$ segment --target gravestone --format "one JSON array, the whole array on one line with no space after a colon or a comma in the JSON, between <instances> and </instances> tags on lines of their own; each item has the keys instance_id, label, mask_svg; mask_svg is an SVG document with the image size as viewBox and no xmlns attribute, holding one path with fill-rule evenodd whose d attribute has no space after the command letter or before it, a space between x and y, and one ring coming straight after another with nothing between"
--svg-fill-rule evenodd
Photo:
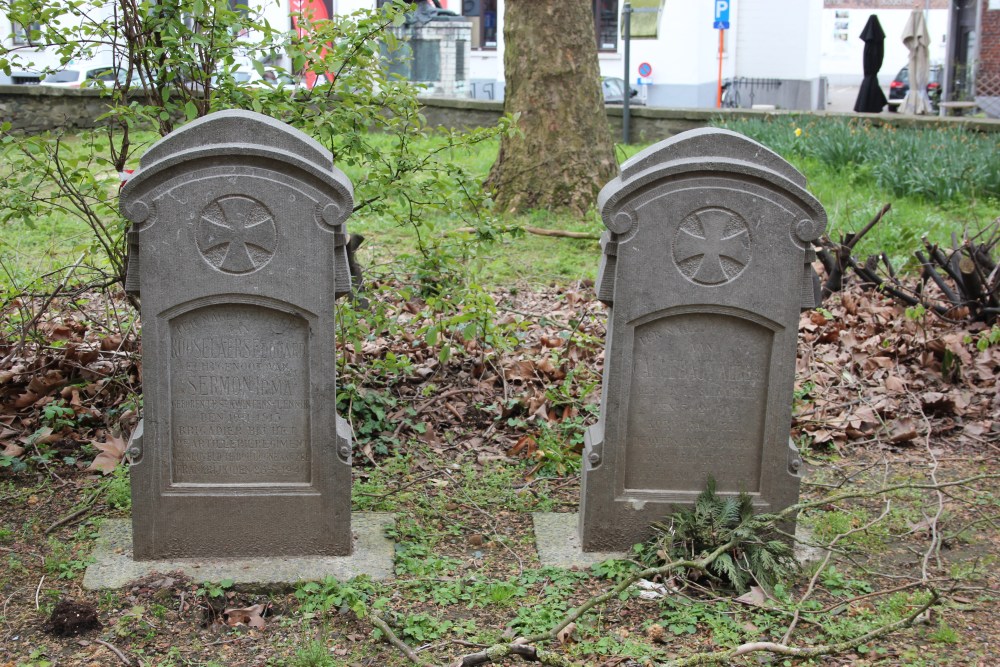
<instances>
[{"instance_id":1,"label":"gravestone","mask_svg":"<svg viewBox=\"0 0 1000 667\"><path fill-rule=\"evenodd\" d=\"M789 438L799 312L817 304L818 282L810 266L814 256L810 243L826 229L824 208L805 189L805 178L779 156L743 135L720 129L701 129L685 133L648 148L622 165L621 175L602 189L598 205L608 230L603 237L597 296L610 307L600 419L586 434L579 531L584 551L619 551L650 537L652 522L663 520L674 508L691 505L712 476L720 493L749 493L759 511L775 511L797 502L801 461Z\"/></svg>"},{"instance_id":2,"label":"gravestone","mask_svg":"<svg viewBox=\"0 0 1000 667\"><path fill-rule=\"evenodd\" d=\"M142 296L144 418L131 439L134 559L139 560L197 557L344 555L351 553L350 489L352 436L348 424L336 416L334 299L350 290L344 224L353 207L351 182L333 166L331 154L309 136L265 116L245 111L222 111L194 121L160 140L143 155L139 168L121 191L121 211L131 222L126 290Z\"/></svg>"}]
</instances>

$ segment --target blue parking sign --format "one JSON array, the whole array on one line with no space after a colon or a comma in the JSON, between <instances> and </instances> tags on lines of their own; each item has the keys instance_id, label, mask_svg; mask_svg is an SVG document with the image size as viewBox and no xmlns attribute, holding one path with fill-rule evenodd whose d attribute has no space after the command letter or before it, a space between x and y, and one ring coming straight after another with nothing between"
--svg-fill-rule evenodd
<instances>
[{"instance_id":1,"label":"blue parking sign","mask_svg":"<svg viewBox=\"0 0 1000 667\"><path fill-rule=\"evenodd\" d=\"M716 29L729 29L730 25L729 13L730 11L730 0L715 0L715 4L713 28Z\"/></svg>"}]
</instances>

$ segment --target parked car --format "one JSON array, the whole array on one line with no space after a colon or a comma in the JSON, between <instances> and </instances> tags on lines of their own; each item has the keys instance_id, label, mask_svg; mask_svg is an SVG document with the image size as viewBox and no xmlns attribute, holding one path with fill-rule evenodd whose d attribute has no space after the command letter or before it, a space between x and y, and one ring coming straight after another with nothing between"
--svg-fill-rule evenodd
<instances>
[{"instance_id":1,"label":"parked car","mask_svg":"<svg viewBox=\"0 0 1000 667\"><path fill-rule=\"evenodd\" d=\"M45 75L41 78L40 85L70 88L76 88L105 85L112 86L119 76L118 71L112 64L108 63L82 62L70 61L65 68Z\"/></svg>"},{"instance_id":2,"label":"parked car","mask_svg":"<svg viewBox=\"0 0 1000 667\"><path fill-rule=\"evenodd\" d=\"M616 77L602 77L602 87L605 104L623 104L624 100L624 92L626 85L624 79ZM636 99L639 92L635 87L630 87L630 105L643 104L641 100Z\"/></svg>"},{"instance_id":3,"label":"parked car","mask_svg":"<svg viewBox=\"0 0 1000 667\"><path fill-rule=\"evenodd\" d=\"M240 68L232 72L232 76L235 83L255 87L273 87L277 88L286 86L290 87L296 85L296 79L285 71L277 69L273 67L263 67L263 74L258 73L256 69L251 66L249 69Z\"/></svg>"},{"instance_id":4,"label":"parked car","mask_svg":"<svg viewBox=\"0 0 1000 667\"><path fill-rule=\"evenodd\" d=\"M890 103L895 100L903 101L910 89L910 83L908 66L904 66L889 85L889 108L893 111L897 110L898 105ZM942 91L943 65L931 65L929 72L928 83L926 88L933 110L937 110Z\"/></svg>"},{"instance_id":5,"label":"parked car","mask_svg":"<svg viewBox=\"0 0 1000 667\"><path fill-rule=\"evenodd\" d=\"M13 70L9 78L9 83L13 85L38 85L41 81L43 75L39 72L23 70ZM1 79L0 83L5 83Z\"/></svg>"}]
</instances>

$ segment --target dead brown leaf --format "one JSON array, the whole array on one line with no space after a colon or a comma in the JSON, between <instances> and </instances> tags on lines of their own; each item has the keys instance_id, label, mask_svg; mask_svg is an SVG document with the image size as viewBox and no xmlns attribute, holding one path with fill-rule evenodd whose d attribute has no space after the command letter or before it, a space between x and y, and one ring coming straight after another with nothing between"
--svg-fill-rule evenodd
<instances>
[{"instance_id":1,"label":"dead brown leaf","mask_svg":"<svg viewBox=\"0 0 1000 667\"><path fill-rule=\"evenodd\" d=\"M887 390L895 392L901 392L906 390L906 383L901 379L894 375L887 375L884 381L884 384Z\"/></svg>"},{"instance_id":2,"label":"dead brown leaf","mask_svg":"<svg viewBox=\"0 0 1000 667\"><path fill-rule=\"evenodd\" d=\"M890 441L894 444L900 444L907 443L917 438L918 434L914 420L907 418L903 418L894 422L890 434Z\"/></svg>"},{"instance_id":3,"label":"dead brown leaf","mask_svg":"<svg viewBox=\"0 0 1000 667\"><path fill-rule=\"evenodd\" d=\"M52 390L66 383L66 377L60 372L56 370L52 370L43 375L37 374L33 376L27 387L28 391L36 394L40 396L48 394Z\"/></svg>"},{"instance_id":4,"label":"dead brown leaf","mask_svg":"<svg viewBox=\"0 0 1000 667\"><path fill-rule=\"evenodd\" d=\"M100 344L101 350L106 351L115 351L121 348L122 344L122 336L115 334L113 334L101 339Z\"/></svg>"},{"instance_id":5,"label":"dead brown leaf","mask_svg":"<svg viewBox=\"0 0 1000 667\"><path fill-rule=\"evenodd\" d=\"M31 391L27 391L17 397L13 403L14 407L19 410L26 408L32 405L40 398L39 395Z\"/></svg>"},{"instance_id":6,"label":"dead brown leaf","mask_svg":"<svg viewBox=\"0 0 1000 667\"><path fill-rule=\"evenodd\" d=\"M527 457L533 455L537 448L537 443L534 437L528 434L525 434L520 437L512 448L506 453L511 457L516 456L520 454Z\"/></svg>"},{"instance_id":7,"label":"dead brown leaf","mask_svg":"<svg viewBox=\"0 0 1000 667\"><path fill-rule=\"evenodd\" d=\"M750 606L766 608L768 598L766 592L760 586L751 586L748 592L736 598L737 602Z\"/></svg>"},{"instance_id":8,"label":"dead brown leaf","mask_svg":"<svg viewBox=\"0 0 1000 667\"><path fill-rule=\"evenodd\" d=\"M4 447L0 454L1 455L9 457L17 457L24 453L25 449L13 442L4 442Z\"/></svg>"},{"instance_id":9,"label":"dead brown leaf","mask_svg":"<svg viewBox=\"0 0 1000 667\"><path fill-rule=\"evenodd\" d=\"M107 441L102 443L94 441L91 444L101 451L86 470L97 470L109 475L123 459L127 448L127 442L123 437L108 436Z\"/></svg>"},{"instance_id":10,"label":"dead brown leaf","mask_svg":"<svg viewBox=\"0 0 1000 667\"><path fill-rule=\"evenodd\" d=\"M947 395L940 392L926 392L920 396L920 398L923 409L927 412L935 414L947 414L952 412L955 406L953 400Z\"/></svg>"},{"instance_id":11,"label":"dead brown leaf","mask_svg":"<svg viewBox=\"0 0 1000 667\"><path fill-rule=\"evenodd\" d=\"M561 645L567 645L571 640L572 634L576 631L576 623L571 622L563 629L557 634L557 638Z\"/></svg>"},{"instance_id":12,"label":"dead brown leaf","mask_svg":"<svg viewBox=\"0 0 1000 667\"><path fill-rule=\"evenodd\" d=\"M267 607L264 603L245 608L231 608L223 610L223 616L225 617L227 625L234 627L240 625L245 625L252 628L264 629L266 626L262 616Z\"/></svg>"}]
</instances>

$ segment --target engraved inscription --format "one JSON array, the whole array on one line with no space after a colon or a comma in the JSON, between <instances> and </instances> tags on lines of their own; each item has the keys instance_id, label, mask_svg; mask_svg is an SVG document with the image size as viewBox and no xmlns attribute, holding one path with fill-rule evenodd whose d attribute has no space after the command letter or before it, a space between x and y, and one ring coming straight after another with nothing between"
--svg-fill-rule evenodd
<instances>
[{"instance_id":1,"label":"engraved inscription","mask_svg":"<svg viewBox=\"0 0 1000 667\"><path fill-rule=\"evenodd\" d=\"M197 240L198 248L208 263L223 272L233 274L251 273L263 267L273 256L276 243L276 230L272 214L263 204L249 197L235 195L218 198L202 210L198 230Z\"/></svg>"},{"instance_id":2,"label":"engraved inscription","mask_svg":"<svg viewBox=\"0 0 1000 667\"><path fill-rule=\"evenodd\" d=\"M735 212L719 208L708 208L691 213L680 224L673 240L673 258L678 269L688 280L705 285L720 285L735 279L744 269L750 261L751 249L749 229L745 221Z\"/></svg>"},{"instance_id":3,"label":"engraved inscription","mask_svg":"<svg viewBox=\"0 0 1000 667\"><path fill-rule=\"evenodd\" d=\"M175 317L170 324L170 389L172 401L172 470L174 483L310 483L308 337L308 323L302 318L261 306L245 304L224 304L204 307Z\"/></svg>"},{"instance_id":4,"label":"engraved inscription","mask_svg":"<svg viewBox=\"0 0 1000 667\"><path fill-rule=\"evenodd\" d=\"M701 491L709 474L714 476L720 491L759 492L772 332L759 324L736 317L709 313L692 313L664 317L635 327L632 371L627 422L629 437L625 454L625 489L630 490L670 491Z\"/></svg>"}]
</instances>

